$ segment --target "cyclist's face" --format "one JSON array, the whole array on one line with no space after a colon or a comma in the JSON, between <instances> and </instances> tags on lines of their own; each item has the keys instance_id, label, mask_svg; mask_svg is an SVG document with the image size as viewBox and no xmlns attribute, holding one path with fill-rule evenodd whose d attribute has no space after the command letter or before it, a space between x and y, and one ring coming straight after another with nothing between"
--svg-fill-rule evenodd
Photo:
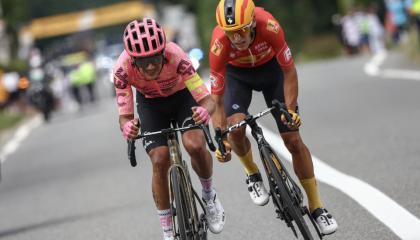
<instances>
[{"instance_id":1,"label":"cyclist's face","mask_svg":"<svg viewBox=\"0 0 420 240\"><path fill-rule=\"evenodd\" d=\"M136 66L145 77L147 80L151 80L156 79L159 75L163 65L164 55L163 53L158 55L142 58L133 58L134 65Z\"/></svg>"},{"instance_id":2,"label":"cyclist's face","mask_svg":"<svg viewBox=\"0 0 420 240\"><path fill-rule=\"evenodd\" d=\"M251 32L252 28L252 22L250 25L246 26L245 27L235 31L225 31L226 36L227 36L233 45L239 50L244 50L248 48L252 41L252 36Z\"/></svg>"}]
</instances>

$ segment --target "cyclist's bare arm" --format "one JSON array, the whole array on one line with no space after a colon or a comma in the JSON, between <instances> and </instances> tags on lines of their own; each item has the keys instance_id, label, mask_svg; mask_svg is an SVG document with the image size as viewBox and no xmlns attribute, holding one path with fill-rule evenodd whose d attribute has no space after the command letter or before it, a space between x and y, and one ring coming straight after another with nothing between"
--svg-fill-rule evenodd
<instances>
[{"instance_id":1,"label":"cyclist's bare arm","mask_svg":"<svg viewBox=\"0 0 420 240\"><path fill-rule=\"evenodd\" d=\"M285 101L286 105L289 110L295 111L297 103L298 91L298 77L297 72L295 67L291 67L293 68L287 68L283 70L284 76L284 89Z\"/></svg>"},{"instance_id":2,"label":"cyclist's bare arm","mask_svg":"<svg viewBox=\"0 0 420 240\"><path fill-rule=\"evenodd\" d=\"M120 129L123 130L124 125L128 122L134 119L134 114L129 114L127 115L119 115L119 119Z\"/></svg>"},{"instance_id":3,"label":"cyclist's bare arm","mask_svg":"<svg viewBox=\"0 0 420 240\"><path fill-rule=\"evenodd\" d=\"M226 116L224 109L224 97L225 96L221 95L212 94L212 99L214 100L215 104L215 110L212 116L212 120L213 126L215 129L218 128L224 129L227 127L227 123Z\"/></svg>"},{"instance_id":4,"label":"cyclist's bare arm","mask_svg":"<svg viewBox=\"0 0 420 240\"><path fill-rule=\"evenodd\" d=\"M207 95L206 97L202 99L198 102L200 106L204 107L208 111L211 116L215 113L216 107L216 106L215 102L210 95Z\"/></svg>"}]
</instances>

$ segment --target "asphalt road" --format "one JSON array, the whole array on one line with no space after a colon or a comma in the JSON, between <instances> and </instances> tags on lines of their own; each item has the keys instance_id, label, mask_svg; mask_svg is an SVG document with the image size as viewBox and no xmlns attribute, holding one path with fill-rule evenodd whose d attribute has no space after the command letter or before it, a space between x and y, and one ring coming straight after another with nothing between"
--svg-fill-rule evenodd
<instances>
[{"instance_id":1,"label":"asphalt road","mask_svg":"<svg viewBox=\"0 0 420 240\"><path fill-rule=\"evenodd\" d=\"M140 165L133 169L126 158L126 146L117 126L117 116L116 105L112 99L107 99L80 112L55 116L51 123L36 128L22 143L16 152L8 157L2 165L2 180L0 186L0 239L14 240L101 239L161 239L161 231L151 195L151 165L142 147L138 143L137 156ZM298 66L300 85L299 103L303 122L301 133L312 154L336 169L370 184L394 200L416 217L420 219L420 147L420 126L418 122L420 115L420 82L400 79L388 79L367 76L363 71L364 64L370 59L366 57L344 58ZM288 228L275 217L271 203L265 207L254 206L251 202L244 183L244 173L236 158L228 164L214 163L214 183L228 215L224 231L218 235L210 235L208 239L295 239ZM339 223L339 231L324 239L376 239L381 240L400 239L393 231L341 190L319 182L323 203L334 215ZM384 63L386 67L416 69L413 65L401 55L392 53ZM256 92L250 112L255 113L265 108L262 96ZM259 122L267 128L275 131L274 121L269 116ZM197 178L193 175L195 186L199 189Z\"/></svg>"}]
</instances>

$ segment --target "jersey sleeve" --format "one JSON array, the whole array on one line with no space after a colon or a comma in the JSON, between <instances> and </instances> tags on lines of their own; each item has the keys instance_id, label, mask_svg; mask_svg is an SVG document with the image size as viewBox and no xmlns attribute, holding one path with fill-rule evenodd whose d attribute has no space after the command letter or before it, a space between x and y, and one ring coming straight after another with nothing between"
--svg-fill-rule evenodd
<instances>
[{"instance_id":1,"label":"jersey sleeve","mask_svg":"<svg viewBox=\"0 0 420 240\"><path fill-rule=\"evenodd\" d=\"M292 54L290 49L286 41L284 32L282 28L278 22L272 15L267 12L265 12L266 15L264 23L265 24L264 29L265 38L269 42L276 54L276 58L280 66L284 69L286 69L294 67L294 62Z\"/></svg>"},{"instance_id":2,"label":"jersey sleeve","mask_svg":"<svg viewBox=\"0 0 420 240\"><path fill-rule=\"evenodd\" d=\"M123 54L122 53L114 67L113 72L113 80L116 93L116 98L118 109L119 115L125 115L134 114L134 101L131 86L128 82L128 74L126 65L124 63L127 59L124 60Z\"/></svg>"},{"instance_id":3,"label":"jersey sleeve","mask_svg":"<svg viewBox=\"0 0 420 240\"><path fill-rule=\"evenodd\" d=\"M216 27L213 32L210 47L209 57L210 73L211 89L211 93L217 95L224 95L225 85L226 65L228 62L228 49L229 44L223 38L223 33Z\"/></svg>"},{"instance_id":4,"label":"jersey sleeve","mask_svg":"<svg viewBox=\"0 0 420 240\"><path fill-rule=\"evenodd\" d=\"M195 70L191 61L187 55L180 47L173 43L176 50L175 54L176 56L177 74L181 75L182 80L190 92L194 99L198 102L210 94L203 81Z\"/></svg>"}]
</instances>

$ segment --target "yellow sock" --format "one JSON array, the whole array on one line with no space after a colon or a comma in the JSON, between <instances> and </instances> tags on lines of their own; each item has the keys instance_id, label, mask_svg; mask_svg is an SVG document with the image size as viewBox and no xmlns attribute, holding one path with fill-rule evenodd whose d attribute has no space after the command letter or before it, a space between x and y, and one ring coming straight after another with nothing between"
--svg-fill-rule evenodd
<instances>
[{"instance_id":1,"label":"yellow sock","mask_svg":"<svg viewBox=\"0 0 420 240\"><path fill-rule=\"evenodd\" d=\"M257 166L254 162L253 160L251 148L250 148L247 154L243 156L238 156L240 160L243 165L248 176L259 172L259 170Z\"/></svg>"},{"instance_id":2,"label":"yellow sock","mask_svg":"<svg viewBox=\"0 0 420 240\"><path fill-rule=\"evenodd\" d=\"M322 208L323 206L321 202L317 184L315 177L311 177L313 178L300 180L301 183L305 191L308 198L309 209L311 213L316 209L318 208Z\"/></svg>"}]
</instances>

